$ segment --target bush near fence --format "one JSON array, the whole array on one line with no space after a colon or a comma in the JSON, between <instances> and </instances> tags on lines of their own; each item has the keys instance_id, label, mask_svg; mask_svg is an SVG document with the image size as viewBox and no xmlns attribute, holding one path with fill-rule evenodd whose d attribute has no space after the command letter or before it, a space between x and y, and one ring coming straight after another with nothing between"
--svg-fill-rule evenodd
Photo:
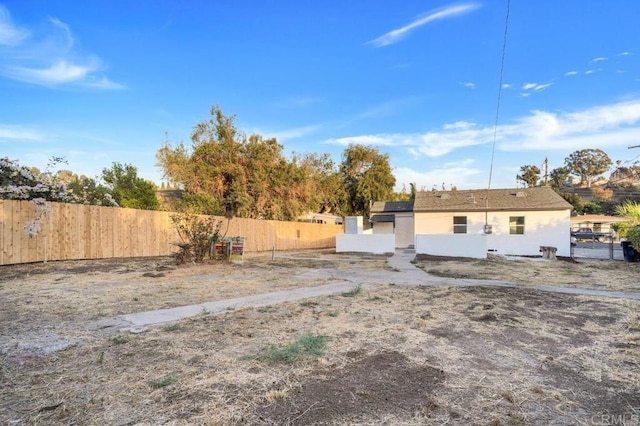
<instances>
[{"instance_id":1,"label":"bush near fence","mask_svg":"<svg viewBox=\"0 0 640 426\"><path fill-rule=\"evenodd\" d=\"M175 243L180 241L170 218L171 212L154 211L62 203L48 203L50 210L41 217L40 231L31 238L24 227L37 216L36 205L29 201L0 200L0 265L61 260L141 257L170 255L176 251ZM230 220L223 217L216 217L222 224L222 233L228 236L245 236L245 252L255 252L277 250L335 248L335 235L343 232L343 226L297 222L286 222L237 218Z\"/></svg>"}]
</instances>

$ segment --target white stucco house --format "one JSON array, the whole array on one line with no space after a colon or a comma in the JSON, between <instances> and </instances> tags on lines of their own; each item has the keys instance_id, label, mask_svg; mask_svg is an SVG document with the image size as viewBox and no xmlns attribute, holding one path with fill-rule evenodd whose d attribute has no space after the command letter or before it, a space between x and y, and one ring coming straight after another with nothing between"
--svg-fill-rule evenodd
<instances>
[{"instance_id":1,"label":"white stucco house","mask_svg":"<svg viewBox=\"0 0 640 426\"><path fill-rule=\"evenodd\" d=\"M571 205L548 186L522 189L511 189L432 191L424 191L417 193L410 212L407 203L375 203L371 210L371 219L374 233L396 233L396 247L406 247L413 244L418 254L480 258L486 258L488 254L528 256L541 256L540 247L554 247L558 256L570 256Z\"/></svg>"},{"instance_id":2,"label":"white stucco house","mask_svg":"<svg viewBox=\"0 0 640 426\"><path fill-rule=\"evenodd\" d=\"M414 200L409 201L395 202L375 202L370 209L370 216L369 220L372 224L373 234L395 234L395 248L407 248L413 246L415 242L414 221Z\"/></svg>"}]
</instances>

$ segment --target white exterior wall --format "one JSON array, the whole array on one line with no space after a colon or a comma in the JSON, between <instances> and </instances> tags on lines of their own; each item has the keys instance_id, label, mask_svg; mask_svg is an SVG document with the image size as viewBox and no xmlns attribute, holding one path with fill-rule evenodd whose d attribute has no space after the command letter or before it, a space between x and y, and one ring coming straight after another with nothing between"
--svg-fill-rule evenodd
<instances>
[{"instance_id":1,"label":"white exterior wall","mask_svg":"<svg viewBox=\"0 0 640 426\"><path fill-rule=\"evenodd\" d=\"M556 247L558 256L570 256L570 210L562 211L525 211L489 212L487 219L488 224L492 225L492 234L486 235L486 250L496 254L509 255L540 255L539 246L549 246ZM475 247L475 240L471 239L466 243L464 239L465 234L453 234L453 216L467 216L467 236L482 234L485 223L485 212L450 212L448 213L416 213L415 228L416 235L439 235L446 234L452 237L462 237L462 240L448 239L447 244L456 244L459 240L461 253L467 249L463 246L468 243ZM510 216L525 216L525 235L509 235L509 220ZM420 244L422 252L437 255L434 251L451 252L451 247L438 247L438 240L429 241L423 239ZM441 254L449 257L453 254Z\"/></svg>"},{"instance_id":2,"label":"white exterior wall","mask_svg":"<svg viewBox=\"0 0 640 426\"><path fill-rule=\"evenodd\" d=\"M373 234L393 234L394 232L394 226L393 222L377 222L373 224Z\"/></svg>"},{"instance_id":3,"label":"white exterior wall","mask_svg":"<svg viewBox=\"0 0 640 426\"><path fill-rule=\"evenodd\" d=\"M395 252L395 234L338 234L336 237L336 252L357 252L378 254L391 253Z\"/></svg>"},{"instance_id":4,"label":"white exterior wall","mask_svg":"<svg viewBox=\"0 0 640 426\"><path fill-rule=\"evenodd\" d=\"M429 235L416 235L416 254L425 254L437 256L459 257L478 258L487 258L487 239L485 235L479 234L431 234Z\"/></svg>"}]
</instances>

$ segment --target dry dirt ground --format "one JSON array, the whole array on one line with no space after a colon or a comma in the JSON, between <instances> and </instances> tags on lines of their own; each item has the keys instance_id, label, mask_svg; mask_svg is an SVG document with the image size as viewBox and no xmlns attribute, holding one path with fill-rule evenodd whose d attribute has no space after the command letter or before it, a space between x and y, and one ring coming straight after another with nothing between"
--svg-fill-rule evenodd
<instances>
[{"instance_id":1,"label":"dry dirt ground","mask_svg":"<svg viewBox=\"0 0 640 426\"><path fill-rule=\"evenodd\" d=\"M421 425L640 424L640 301L547 293L526 287L533 284L639 291L640 265L604 262L588 263L419 259L415 265L435 275L514 280L516 288L395 285L390 282L345 293L265 307L231 310L217 317L204 312L194 318L156 327L139 334L87 329L87 323L116 315L326 283L336 278L310 279L310 269L329 269L356 281L361 270L390 272L384 256L341 256L326 252L306 252L272 260L269 256L250 256L242 267L222 263L177 267L168 259L141 259L53 263L0 267L0 424L104 425L353 424ZM319 344L314 356L277 357L305 339Z\"/></svg>"}]
</instances>

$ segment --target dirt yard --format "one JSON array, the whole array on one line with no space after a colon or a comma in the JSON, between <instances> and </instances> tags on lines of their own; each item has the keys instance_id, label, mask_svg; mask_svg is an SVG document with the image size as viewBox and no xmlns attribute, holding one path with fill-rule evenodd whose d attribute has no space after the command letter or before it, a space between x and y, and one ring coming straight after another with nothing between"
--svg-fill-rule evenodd
<instances>
[{"instance_id":1,"label":"dirt yard","mask_svg":"<svg viewBox=\"0 0 640 426\"><path fill-rule=\"evenodd\" d=\"M224 264L177 267L168 258L72 262L0 267L0 424L106 425L355 424L419 425L640 424L640 301L547 293L527 288L533 284L639 291L640 265L602 262L588 263L419 259L415 265L432 274L452 277L504 279L518 283L517 288L394 285L384 256L340 256L326 252L303 252L272 261L269 256L250 256L242 267ZM95 321L123 314L320 284L347 279L355 283L351 292L264 307L231 310L217 317L204 311L196 317L134 333L88 327ZM379 274L386 281L372 287L357 287L359 274Z\"/></svg>"}]
</instances>

